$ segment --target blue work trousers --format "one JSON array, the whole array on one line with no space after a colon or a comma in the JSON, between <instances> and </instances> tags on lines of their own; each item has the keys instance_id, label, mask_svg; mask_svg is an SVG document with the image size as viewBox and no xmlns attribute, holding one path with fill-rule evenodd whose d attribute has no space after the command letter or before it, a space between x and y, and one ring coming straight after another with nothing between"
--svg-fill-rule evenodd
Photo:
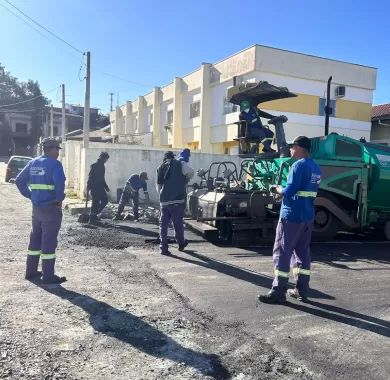
<instances>
[{"instance_id":1,"label":"blue work trousers","mask_svg":"<svg viewBox=\"0 0 390 380\"><path fill-rule=\"evenodd\" d=\"M183 203L181 204L176 204L164 206L161 207L160 224L160 248L162 252L166 253L168 250L168 244L167 240L168 228L170 220L171 220L174 228L176 241L179 245L183 245L185 243L183 217L184 219L185 204Z\"/></svg>"},{"instance_id":2,"label":"blue work trousers","mask_svg":"<svg viewBox=\"0 0 390 380\"><path fill-rule=\"evenodd\" d=\"M299 292L302 296L306 295L309 288L311 257L310 247L313 222L296 223L284 219L280 219L277 226L274 246L273 251L273 259L275 274L272 290L282 297L284 297L286 292L289 278L290 267L292 263L294 276L297 280L296 286Z\"/></svg>"}]
</instances>

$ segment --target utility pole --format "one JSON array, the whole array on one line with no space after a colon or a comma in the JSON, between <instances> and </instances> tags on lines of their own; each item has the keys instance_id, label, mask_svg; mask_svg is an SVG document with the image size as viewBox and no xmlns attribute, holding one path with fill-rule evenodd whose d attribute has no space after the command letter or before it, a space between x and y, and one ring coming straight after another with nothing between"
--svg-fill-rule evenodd
<instances>
[{"instance_id":1,"label":"utility pole","mask_svg":"<svg viewBox=\"0 0 390 380\"><path fill-rule=\"evenodd\" d=\"M50 129L50 137L53 137L54 135L54 111L52 103L51 105L51 112Z\"/></svg>"},{"instance_id":2,"label":"utility pole","mask_svg":"<svg viewBox=\"0 0 390 380\"><path fill-rule=\"evenodd\" d=\"M109 93L110 97L110 112L114 111L113 110L113 97L114 93L111 92Z\"/></svg>"},{"instance_id":3,"label":"utility pole","mask_svg":"<svg viewBox=\"0 0 390 380\"><path fill-rule=\"evenodd\" d=\"M85 91L84 113L83 134L83 147L86 148L89 146L89 138L90 116L90 53L89 50L86 54L87 60L86 64Z\"/></svg>"},{"instance_id":4,"label":"utility pole","mask_svg":"<svg viewBox=\"0 0 390 380\"><path fill-rule=\"evenodd\" d=\"M62 136L61 134L62 140L61 139L63 146L64 147L66 131L66 127L65 108L65 85L63 84L61 85L62 89Z\"/></svg>"}]
</instances>

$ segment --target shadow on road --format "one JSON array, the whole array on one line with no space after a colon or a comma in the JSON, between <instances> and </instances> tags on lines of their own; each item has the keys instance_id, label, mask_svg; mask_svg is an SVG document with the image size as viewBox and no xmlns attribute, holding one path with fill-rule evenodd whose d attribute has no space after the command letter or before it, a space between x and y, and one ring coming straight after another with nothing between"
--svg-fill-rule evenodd
<instances>
[{"instance_id":1,"label":"shadow on road","mask_svg":"<svg viewBox=\"0 0 390 380\"><path fill-rule=\"evenodd\" d=\"M173 361L177 363L185 363L186 365L196 369L205 375L211 376L217 379L229 379L230 375L227 369L222 365L218 356L213 354L208 354L202 353L186 348L165 334L135 315L118 309L106 303L85 295L66 289L61 286L40 286L46 291L68 301L84 310L89 316L89 321L92 327L97 331L101 333L115 338L141 351L159 358L165 358Z\"/></svg>"},{"instance_id":2,"label":"shadow on road","mask_svg":"<svg viewBox=\"0 0 390 380\"><path fill-rule=\"evenodd\" d=\"M366 244L357 242L355 243L340 245L327 244L325 243L312 249L312 262L317 262L337 268L342 269L346 269L354 271L371 270L390 270L389 263L390 265L389 245L381 243L376 243ZM367 263L366 267L355 268L348 265L355 263Z\"/></svg>"},{"instance_id":3,"label":"shadow on road","mask_svg":"<svg viewBox=\"0 0 390 380\"><path fill-rule=\"evenodd\" d=\"M184 253L198 260L192 260L192 259L171 254L172 257L185 262L201 266L205 268L211 269L224 274L265 288L270 289L272 285L273 279L272 277L255 272L250 270L221 261L215 260L209 257L200 254L192 250L185 250ZM310 289L310 294L308 295L312 298L329 299L334 299L334 297L315 289Z\"/></svg>"},{"instance_id":4,"label":"shadow on road","mask_svg":"<svg viewBox=\"0 0 390 380\"><path fill-rule=\"evenodd\" d=\"M310 300L305 303L287 303L287 306L293 309L317 316L323 318L342 323L379 334L388 337L390 336L390 322L374 317L366 315L332 305ZM264 275L236 266L212 259L197 253L191 250L186 250L185 253L199 260L195 260L188 258L179 256L172 254L171 256L182 261L201 266L210 269L215 270L219 272L256 285L270 289L272 285L273 278L268 276ZM315 289L310 289L309 298L335 299L335 298Z\"/></svg>"},{"instance_id":5,"label":"shadow on road","mask_svg":"<svg viewBox=\"0 0 390 380\"><path fill-rule=\"evenodd\" d=\"M385 320L351 311L340 307L309 300L305 303L287 303L286 306L296 310L300 311L319 317L341 323L379 334L386 337L390 337L390 322ZM309 307L308 305L312 306L314 307Z\"/></svg>"}]
</instances>

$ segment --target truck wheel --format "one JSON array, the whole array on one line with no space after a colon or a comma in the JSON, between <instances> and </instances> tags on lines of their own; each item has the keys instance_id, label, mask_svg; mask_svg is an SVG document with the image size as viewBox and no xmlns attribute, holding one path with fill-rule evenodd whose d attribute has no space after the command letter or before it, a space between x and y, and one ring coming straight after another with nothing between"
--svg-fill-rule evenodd
<instances>
[{"instance_id":1,"label":"truck wheel","mask_svg":"<svg viewBox=\"0 0 390 380\"><path fill-rule=\"evenodd\" d=\"M326 241L333 240L337 233L339 229L339 222L337 218L328 210L322 207L315 207L315 217L313 229L312 238L315 241Z\"/></svg>"}]
</instances>

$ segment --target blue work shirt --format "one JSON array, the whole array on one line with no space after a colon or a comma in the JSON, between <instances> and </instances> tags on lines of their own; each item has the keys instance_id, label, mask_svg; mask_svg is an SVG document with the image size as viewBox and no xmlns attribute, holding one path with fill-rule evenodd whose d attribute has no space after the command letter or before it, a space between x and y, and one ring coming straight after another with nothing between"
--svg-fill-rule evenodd
<instances>
[{"instance_id":1,"label":"blue work shirt","mask_svg":"<svg viewBox=\"0 0 390 380\"><path fill-rule=\"evenodd\" d=\"M16 179L16 184L21 194L25 197L31 200L33 205L39 207L47 207L56 202L62 202L65 197L64 191L65 187L65 176L61 162L53 158L46 156L40 156L29 162L26 166L19 174Z\"/></svg>"},{"instance_id":2,"label":"blue work shirt","mask_svg":"<svg viewBox=\"0 0 390 380\"><path fill-rule=\"evenodd\" d=\"M243 121L246 121L248 126L251 128L259 128L263 127L262 123L261 122L260 117L258 117L258 113L257 113L255 108L251 107L248 113L243 111L239 114L239 119Z\"/></svg>"},{"instance_id":3,"label":"blue work shirt","mask_svg":"<svg viewBox=\"0 0 390 380\"><path fill-rule=\"evenodd\" d=\"M318 165L310 158L304 158L295 162L292 166L288 175L286 187L282 189L283 198L280 215L280 219L284 219L298 223L303 223L313 221L315 216L314 201L318 191L321 179L321 171Z\"/></svg>"},{"instance_id":4,"label":"blue work shirt","mask_svg":"<svg viewBox=\"0 0 390 380\"><path fill-rule=\"evenodd\" d=\"M126 184L126 189L131 190L137 192L142 188L144 192L147 192L147 185L146 181L140 179L139 175L137 174L133 174L128 180Z\"/></svg>"}]
</instances>

